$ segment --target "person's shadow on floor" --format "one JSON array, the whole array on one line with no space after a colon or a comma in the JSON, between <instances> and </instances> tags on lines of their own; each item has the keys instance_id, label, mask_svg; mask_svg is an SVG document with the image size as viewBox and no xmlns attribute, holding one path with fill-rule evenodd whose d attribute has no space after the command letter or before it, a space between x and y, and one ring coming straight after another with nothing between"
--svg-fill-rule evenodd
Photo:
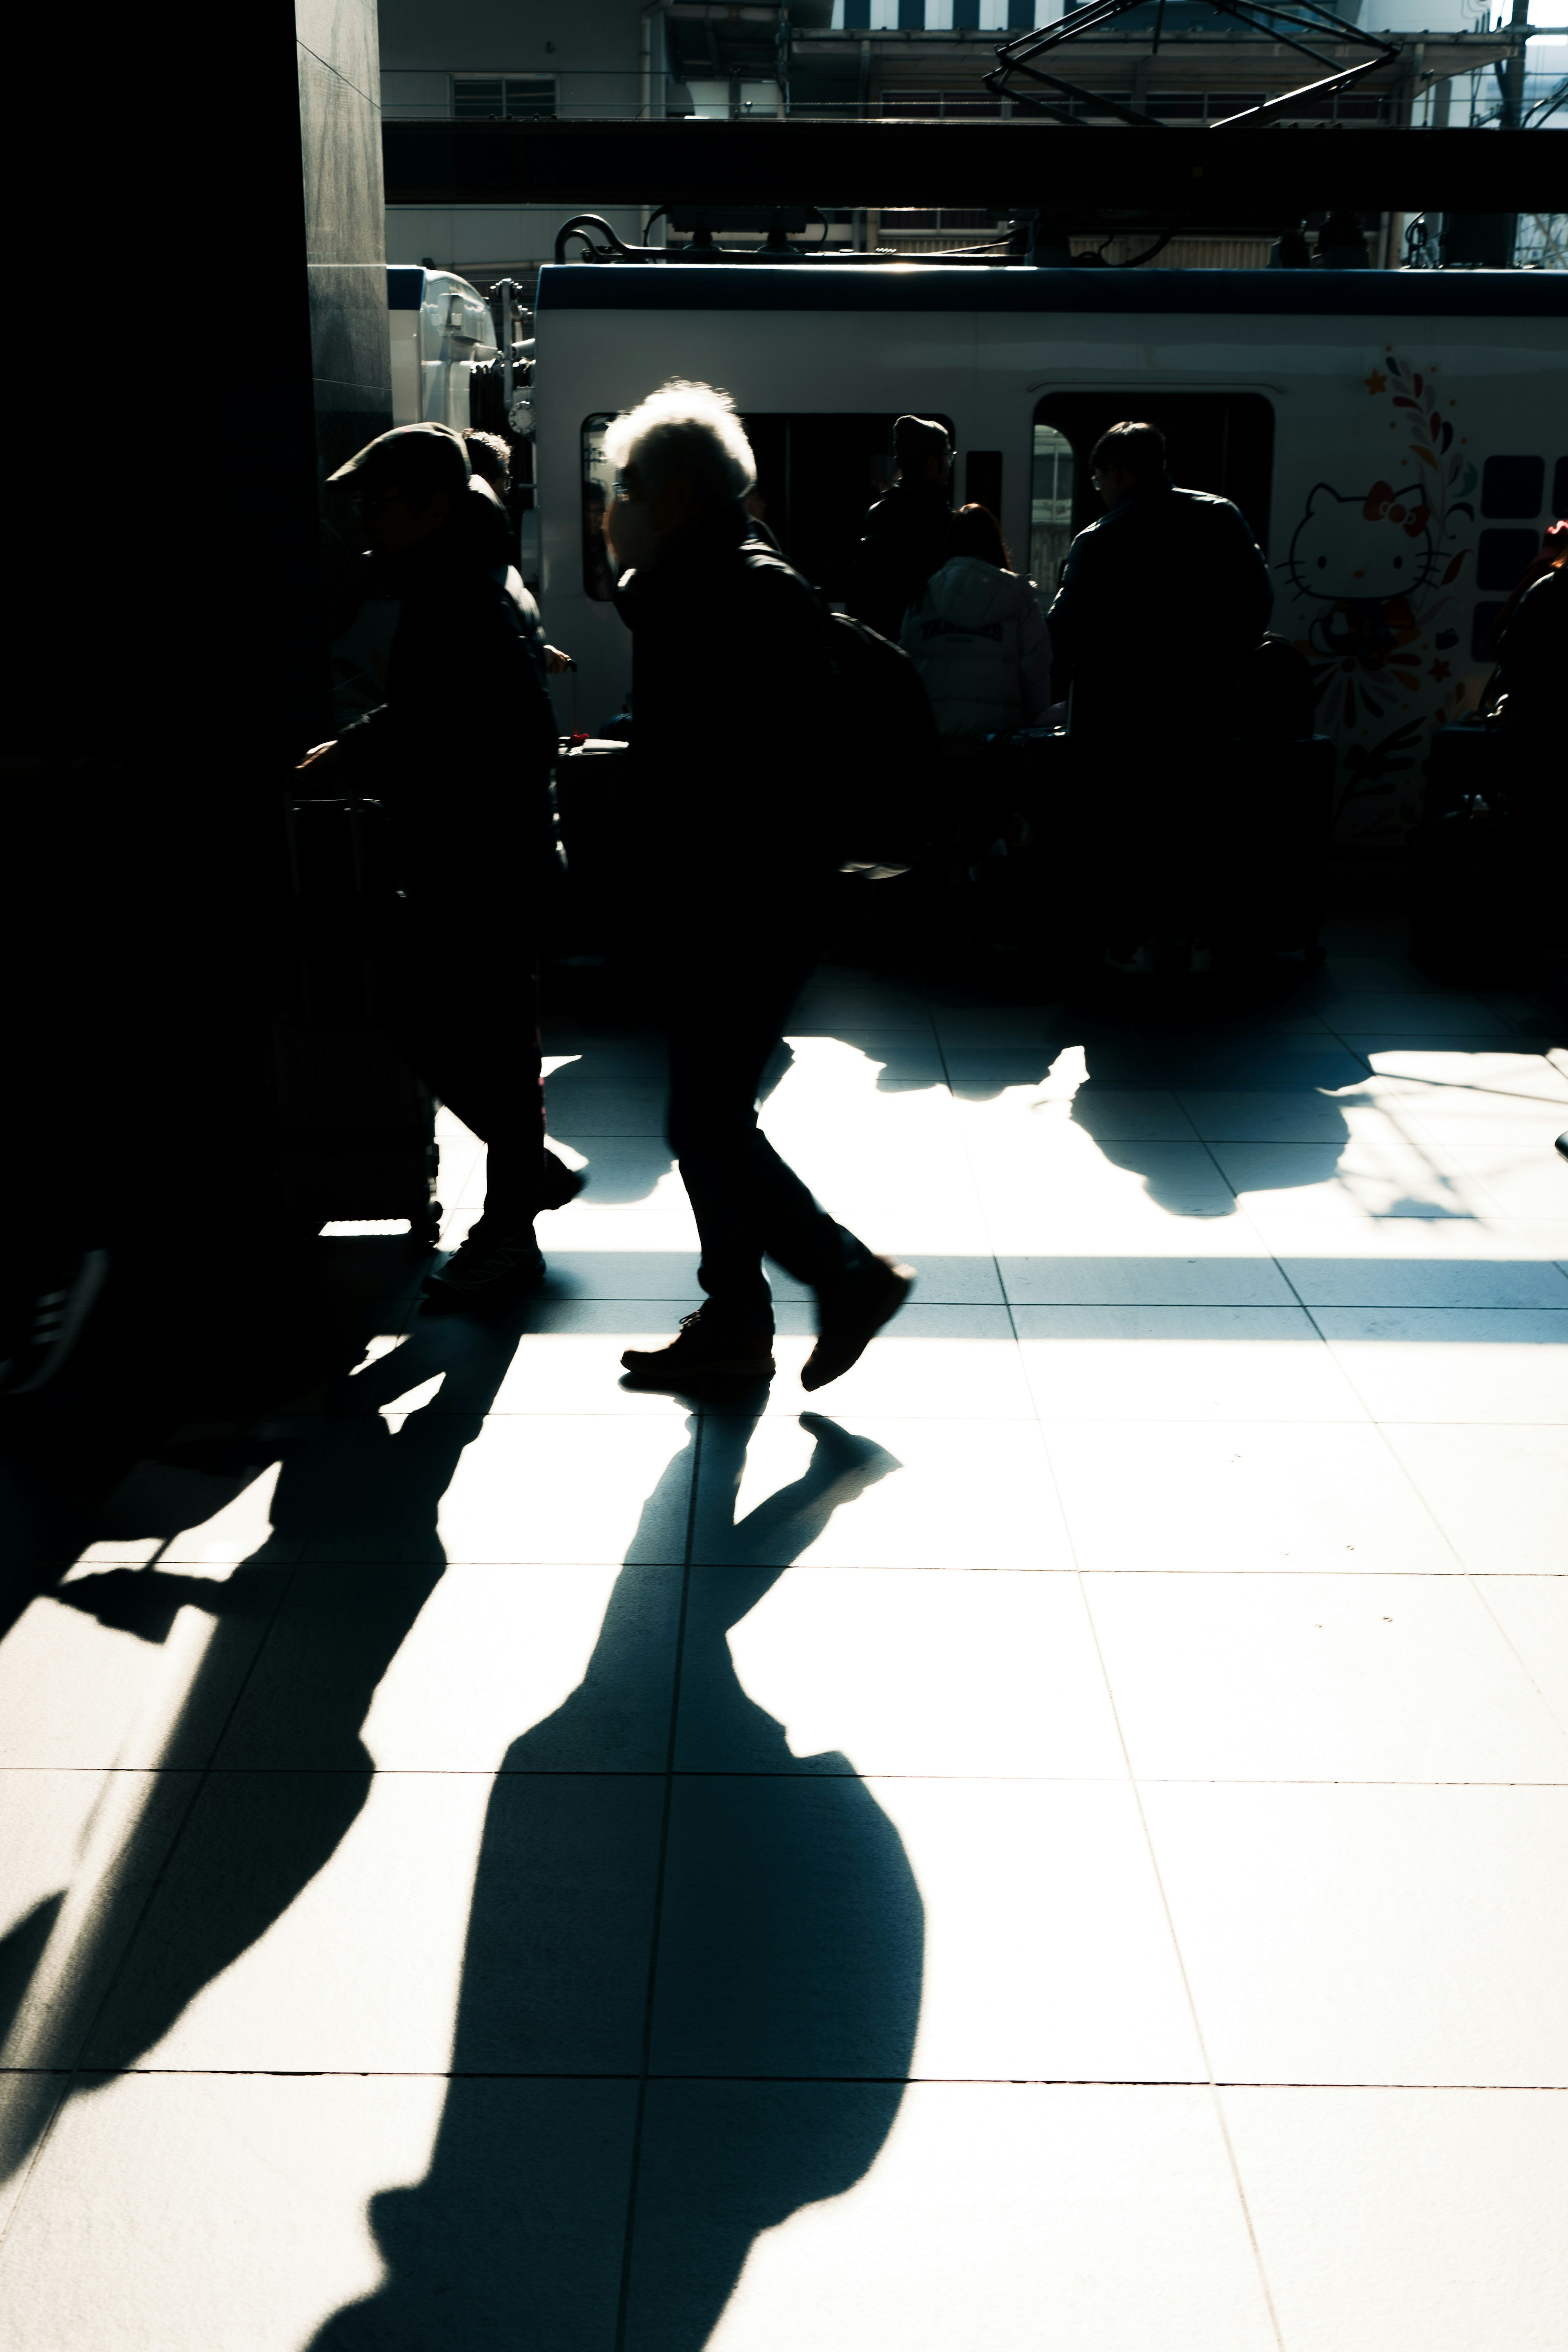
<instances>
[{"instance_id":1,"label":"person's shadow on floor","mask_svg":"<svg viewBox=\"0 0 1568 2352\"><path fill-rule=\"evenodd\" d=\"M563 2352L697 2352L710 2338L757 2237L806 2204L844 2193L867 2173L886 2139L904 2092L921 2004L924 1910L897 1832L843 1756L794 1757L780 1725L742 1690L725 1637L849 1499L899 1465L884 1451L814 1415L803 1418L816 1443L805 1474L735 1525L734 1502L757 1413L693 1420L702 1479L690 1568L627 1565L619 1576L583 1682L553 1714L513 1743L493 1788L476 1880L447 2096L426 2178L374 2199L370 2220L390 2273L379 2291L327 2321L311 2352L497 2352L521 2344ZM659 1525L688 1472L680 1454L644 1509L644 1526Z\"/></svg>"},{"instance_id":2,"label":"person's shadow on floor","mask_svg":"<svg viewBox=\"0 0 1568 2352\"><path fill-rule=\"evenodd\" d=\"M6 2063L20 2070L0 2113L0 2179L23 2161L53 2109L58 2072L132 2066L160 2042L194 2000L271 1927L334 1855L369 1798L374 1767L359 1734L379 1683L446 1570L437 1511L465 1448L477 1435L516 1345L516 1332L469 1327L418 1338L372 1364L338 1391L329 1435L285 1459L272 1499L269 1539L225 1580L153 1570L111 1570L59 1586L58 1601L155 1643L166 1639L178 1610L194 1606L217 1620L156 1761L171 1795L132 1814L97 1883L53 1898L0 1958L8 1985ZM394 1433L378 1409L440 1373L440 1391ZM189 1805L171 1843L169 1804ZM283 1565L308 1538L310 1556L299 1567Z\"/></svg>"}]
</instances>

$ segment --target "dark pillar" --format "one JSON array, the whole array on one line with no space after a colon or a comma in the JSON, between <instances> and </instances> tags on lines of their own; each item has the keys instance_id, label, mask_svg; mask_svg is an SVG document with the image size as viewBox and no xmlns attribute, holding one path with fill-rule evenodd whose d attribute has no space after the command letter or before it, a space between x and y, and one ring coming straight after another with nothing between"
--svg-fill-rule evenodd
<instances>
[{"instance_id":1,"label":"dark pillar","mask_svg":"<svg viewBox=\"0 0 1568 2352\"><path fill-rule=\"evenodd\" d=\"M390 420L375 0L299 0L216 12L189 3L95 19L89 89L102 102L13 148L13 220L50 296L9 379L11 686L0 702L0 759L10 785L2 923L13 972L9 1108L64 1140L64 1213L98 1230L254 1209L268 1120L265 1033L288 967L281 917L281 803L292 761L330 730L321 600L320 475ZM58 86L58 30L34 32L15 87L39 96ZM186 1138L205 1129L211 1139L193 1186Z\"/></svg>"}]
</instances>

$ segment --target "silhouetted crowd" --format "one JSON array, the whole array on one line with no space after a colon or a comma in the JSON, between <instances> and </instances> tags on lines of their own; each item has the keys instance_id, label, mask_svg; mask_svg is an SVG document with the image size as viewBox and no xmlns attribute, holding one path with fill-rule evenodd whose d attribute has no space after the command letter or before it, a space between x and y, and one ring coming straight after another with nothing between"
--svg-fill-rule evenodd
<instances>
[{"instance_id":1,"label":"silhouetted crowd","mask_svg":"<svg viewBox=\"0 0 1568 2352\"><path fill-rule=\"evenodd\" d=\"M1266 561L1235 504L1172 482L1162 433L1147 423L1116 424L1090 452L1089 478L1106 511L1075 537L1048 605L984 504L952 505L952 439L941 421L904 415L895 425L893 481L867 513L843 603L833 607L793 565L767 523L750 442L727 394L677 380L611 423L605 440L614 484L602 497L603 572L632 642L630 751L618 837L617 958L658 1001L669 1049L668 1133L700 1236L703 1303L666 1349L626 1352L633 1379L766 1378L773 1369L769 1255L816 1295L820 1335L804 1380L814 1388L844 1371L908 1295L914 1277L832 1219L758 1129L757 1097L793 1001L824 948L839 876L904 873L944 856L976 875L989 857L1056 846L1056 892L1077 906L1077 948L1130 972L1205 954L1223 923L1224 861L1216 846L1268 745L1311 747L1313 688L1300 653L1267 632L1273 593ZM384 434L340 470L385 595L397 600L381 700L302 762L302 790L374 798L389 817L418 950L386 992L387 1024L415 1068L489 1149L485 1213L458 1250L426 1277L426 1312L491 1309L535 1286L543 1271L532 1221L584 1181L546 1150L539 1027L540 944L557 855L550 789L559 740L546 679L566 668L510 559L505 442L427 423ZM1542 661L1564 575L1548 566L1509 617L1503 659L1513 725L1541 726ZM461 712L503 713L511 753L503 766L463 744Z\"/></svg>"}]
</instances>

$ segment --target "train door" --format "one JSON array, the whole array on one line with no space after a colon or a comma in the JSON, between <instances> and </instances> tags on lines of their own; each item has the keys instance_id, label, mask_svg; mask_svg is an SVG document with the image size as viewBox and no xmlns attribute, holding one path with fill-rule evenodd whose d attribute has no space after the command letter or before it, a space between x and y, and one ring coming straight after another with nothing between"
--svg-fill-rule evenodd
<instances>
[{"instance_id":1,"label":"train door","mask_svg":"<svg viewBox=\"0 0 1568 2352\"><path fill-rule=\"evenodd\" d=\"M1169 469L1176 485L1228 498L1239 508L1267 555L1275 424L1272 404L1260 394L1245 392L1164 393L1136 389L1050 394L1037 404L1034 421L1031 569L1043 592L1052 593L1072 536L1096 520L1104 509L1089 478L1089 454L1101 433L1121 420L1154 424L1166 436Z\"/></svg>"}]
</instances>

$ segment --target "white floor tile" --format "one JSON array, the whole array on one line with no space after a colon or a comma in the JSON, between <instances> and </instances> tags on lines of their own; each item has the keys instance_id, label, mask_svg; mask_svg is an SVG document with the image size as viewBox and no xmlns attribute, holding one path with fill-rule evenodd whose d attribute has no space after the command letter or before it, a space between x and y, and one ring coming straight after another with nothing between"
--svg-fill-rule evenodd
<instances>
[{"instance_id":1,"label":"white floor tile","mask_svg":"<svg viewBox=\"0 0 1568 2352\"><path fill-rule=\"evenodd\" d=\"M1120 2081L1201 2080L1204 2071L1131 1791L1113 1783L837 1779L797 1775L682 1778L675 1790L662 1916L652 2065L658 2074Z\"/></svg>"},{"instance_id":2,"label":"white floor tile","mask_svg":"<svg viewBox=\"0 0 1568 2352\"><path fill-rule=\"evenodd\" d=\"M1514 1116L1531 1099L1568 1103L1568 1076L1542 1054L1458 1040L1451 1043L1401 1034L1383 1034L1346 1037L1347 1044L1368 1057L1375 1076L1386 1079L1415 1081L1426 1089L1441 1088L1457 1109L1488 1099L1507 1104Z\"/></svg>"},{"instance_id":3,"label":"white floor tile","mask_svg":"<svg viewBox=\"0 0 1568 2352\"><path fill-rule=\"evenodd\" d=\"M1366 1410L1300 1309L1277 1307L1059 1307L1019 1306L1015 1311L1025 1362L1041 1415L1049 1420L1202 1420L1354 1421L1366 1418Z\"/></svg>"},{"instance_id":4,"label":"white floor tile","mask_svg":"<svg viewBox=\"0 0 1568 2352\"><path fill-rule=\"evenodd\" d=\"M1047 1444L1077 1559L1087 1570L1458 1573L1463 1564L1375 1428L1352 1424L1078 1423L1049 1423Z\"/></svg>"},{"instance_id":5,"label":"white floor tile","mask_svg":"<svg viewBox=\"0 0 1568 2352\"><path fill-rule=\"evenodd\" d=\"M1561 1999L1561 1955L1568 1927L1568 1900L1559 1860L1568 1824L1568 1788L1178 1786L1150 1782L1142 1796L1158 1863L1215 2074L1220 2082L1559 2086L1568 2082L1568 2025Z\"/></svg>"},{"instance_id":6,"label":"white floor tile","mask_svg":"<svg viewBox=\"0 0 1568 2352\"><path fill-rule=\"evenodd\" d=\"M1478 1588L1545 1703L1568 1736L1568 1572L1557 1577L1489 1576L1479 1581Z\"/></svg>"},{"instance_id":7,"label":"white floor tile","mask_svg":"<svg viewBox=\"0 0 1568 2352\"><path fill-rule=\"evenodd\" d=\"M1531 1309L1383 1309L1319 1308L1314 1317L1337 1361L1372 1414L1382 1422L1525 1422L1568 1419L1568 1312Z\"/></svg>"},{"instance_id":8,"label":"white floor tile","mask_svg":"<svg viewBox=\"0 0 1568 2352\"><path fill-rule=\"evenodd\" d=\"M55 2128L0 2257L0 2342L11 2352L297 2352L312 2346L415 2352L436 2342L477 2347L528 2336L612 2352L637 2092L633 2084L480 2082L449 2086L441 2077L174 2075L87 2079Z\"/></svg>"},{"instance_id":9,"label":"white floor tile","mask_svg":"<svg viewBox=\"0 0 1568 2352\"><path fill-rule=\"evenodd\" d=\"M1222 2095L1226 2122L1285 2343L1292 2352L1557 2352L1568 2302L1568 2238L1561 2225L1568 2188L1568 2095L1538 2091L1322 2089L1229 2089Z\"/></svg>"},{"instance_id":10,"label":"white floor tile","mask_svg":"<svg viewBox=\"0 0 1568 2352\"><path fill-rule=\"evenodd\" d=\"M1090 1136L1073 1127L1058 1133L1029 1133L1027 1145L1004 1154L975 1150L975 1187L989 1221L1012 1223L1027 1214L1047 1212L1054 1216L1114 1213L1123 1198L1133 1201L1144 1193L1167 1213L1184 1216L1228 1215L1235 1207L1234 1194L1206 1146L1196 1141L1132 1140Z\"/></svg>"},{"instance_id":11,"label":"white floor tile","mask_svg":"<svg viewBox=\"0 0 1568 2352\"><path fill-rule=\"evenodd\" d=\"M918 1288L913 1298L870 1344L851 1369L809 1400L812 1408L856 1420L871 1413L959 1419L1033 1419L1034 1407L1007 1309L1004 1305L939 1304L921 1300ZM778 1318L783 1325L805 1323L806 1331L780 1329L773 1350L779 1369L770 1401L770 1411L798 1412L806 1400L797 1389L798 1373L815 1346L816 1316L808 1308Z\"/></svg>"},{"instance_id":12,"label":"white floor tile","mask_svg":"<svg viewBox=\"0 0 1568 2352\"><path fill-rule=\"evenodd\" d=\"M1008 2347L1010 2352L1274 2352L1275 2340L1210 2094L1184 2088L918 2084L906 2090L892 2116L869 2084L656 2084L649 2090L628 2316L627 2352L693 2340L691 2247L713 2250L708 2303L723 2310L709 2342L714 2352L772 2352L809 2343L820 2352L952 2352L957 2346ZM774 2186L779 2221L756 2238L761 2181ZM750 2247L732 2295L725 2271Z\"/></svg>"},{"instance_id":13,"label":"white floor tile","mask_svg":"<svg viewBox=\"0 0 1568 2352\"><path fill-rule=\"evenodd\" d=\"M1274 1212L1330 1220L1363 1216L1415 1218L1472 1217L1500 1206L1479 1175L1454 1168L1455 1154L1348 1140L1343 1143L1215 1143L1215 1158L1247 1210L1261 1203Z\"/></svg>"},{"instance_id":14,"label":"white floor tile","mask_svg":"<svg viewBox=\"0 0 1568 2352\"><path fill-rule=\"evenodd\" d=\"M680 1559L684 1555L690 1456L683 1428L659 1417L495 1414L476 1427L455 1414L413 1413L395 1435L378 1417L360 1425L345 1446L341 1489L307 1549L306 1563L435 1560L561 1564Z\"/></svg>"},{"instance_id":15,"label":"white floor tile","mask_svg":"<svg viewBox=\"0 0 1568 2352\"><path fill-rule=\"evenodd\" d=\"M1361 1101L1358 1089L1341 1095L1305 1087L1290 1089L1184 1090L1178 1098L1197 1134L1210 1142L1260 1144L1343 1144L1352 1133L1363 1140L1395 1145L1405 1139L1398 1120L1380 1107Z\"/></svg>"},{"instance_id":16,"label":"white floor tile","mask_svg":"<svg viewBox=\"0 0 1568 2352\"><path fill-rule=\"evenodd\" d=\"M1513 1260L1496 1255L1491 1239L1471 1224L1443 1222L1442 1244L1432 1234L1427 1255L1377 1249L1334 1255L1342 1233L1318 1236L1322 1254L1281 1254L1279 1273L1306 1307L1561 1308L1568 1298L1568 1279L1552 1260L1528 1257ZM1407 1230L1412 1220L1379 1220L1380 1229ZM1436 1221L1423 1221L1416 1236L1427 1232Z\"/></svg>"},{"instance_id":17,"label":"white floor tile","mask_svg":"<svg viewBox=\"0 0 1568 2352\"><path fill-rule=\"evenodd\" d=\"M1115 1306L1295 1306L1293 1288L1272 1260L1261 1255L1181 1256L1173 1253L1164 1255L1107 1255L1009 1256L1000 1262L1008 1297L1018 1305Z\"/></svg>"},{"instance_id":18,"label":"white floor tile","mask_svg":"<svg viewBox=\"0 0 1568 2352\"><path fill-rule=\"evenodd\" d=\"M843 1427L826 1412L791 1418L782 1412L766 1416L746 1442L744 1423L733 1433L706 1428L691 1557L703 1563L854 1568L1060 1570L1072 1564L1039 1428L1037 1423L913 1419L862 1414Z\"/></svg>"},{"instance_id":19,"label":"white floor tile","mask_svg":"<svg viewBox=\"0 0 1568 2352\"><path fill-rule=\"evenodd\" d=\"M438 2072L449 2065L467 1952L484 1925L479 1967L487 2014L467 2037L470 2069L563 2074L635 2074L642 2032L662 1791L658 1777L604 1774L354 1773L216 1772L204 1785L82 2054L90 2067L267 2072Z\"/></svg>"},{"instance_id":20,"label":"white floor tile","mask_svg":"<svg viewBox=\"0 0 1568 2352\"><path fill-rule=\"evenodd\" d=\"M216 1759L224 1769L362 1769L361 1741L380 1771L663 1771L667 1758L682 1573L679 1566L554 1568L461 1565L440 1571L376 1565L314 1568L296 1580L228 1726Z\"/></svg>"},{"instance_id":21,"label":"white floor tile","mask_svg":"<svg viewBox=\"0 0 1568 2352\"><path fill-rule=\"evenodd\" d=\"M996 1576L979 1571L826 1570L782 1575L756 1600L759 1575L742 1568L694 1569L687 1614L676 1766L682 1771L801 1771L968 1778L1122 1779L1125 1765L1078 1583L1071 1576Z\"/></svg>"},{"instance_id":22,"label":"white floor tile","mask_svg":"<svg viewBox=\"0 0 1568 2352\"><path fill-rule=\"evenodd\" d=\"M1477 1574L1568 1575L1568 1432L1561 1426L1463 1425L1452 1422L1431 1426L1391 1423L1385 1427L1388 1443L1467 1569Z\"/></svg>"},{"instance_id":23,"label":"white floor tile","mask_svg":"<svg viewBox=\"0 0 1568 2352\"><path fill-rule=\"evenodd\" d=\"M1085 1588L1132 1769L1141 1780L1252 1781L1568 1782L1568 1741L1467 1579L1356 1574L1272 1577L1150 1574L1089 1577Z\"/></svg>"},{"instance_id":24,"label":"white floor tile","mask_svg":"<svg viewBox=\"0 0 1568 2352\"><path fill-rule=\"evenodd\" d=\"M273 1526L273 1507L279 1478L279 1467L241 1471L231 1476L145 1462L139 1463L100 1507L98 1536L79 1553L80 1563L92 1567L157 1560L172 1565L220 1567L264 1552L267 1559L279 1564L296 1557L303 1530L296 1524Z\"/></svg>"},{"instance_id":25,"label":"white floor tile","mask_svg":"<svg viewBox=\"0 0 1568 2352\"><path fill-rule=\"evenodd\" d=\"M275 1614L291 1571L247 1566L226 1574L158 1568L77 1569L25 1613L0 1647L0 1760L10 1766L195 1769L207 1763Z\"/></svg>"}]
</instances>

